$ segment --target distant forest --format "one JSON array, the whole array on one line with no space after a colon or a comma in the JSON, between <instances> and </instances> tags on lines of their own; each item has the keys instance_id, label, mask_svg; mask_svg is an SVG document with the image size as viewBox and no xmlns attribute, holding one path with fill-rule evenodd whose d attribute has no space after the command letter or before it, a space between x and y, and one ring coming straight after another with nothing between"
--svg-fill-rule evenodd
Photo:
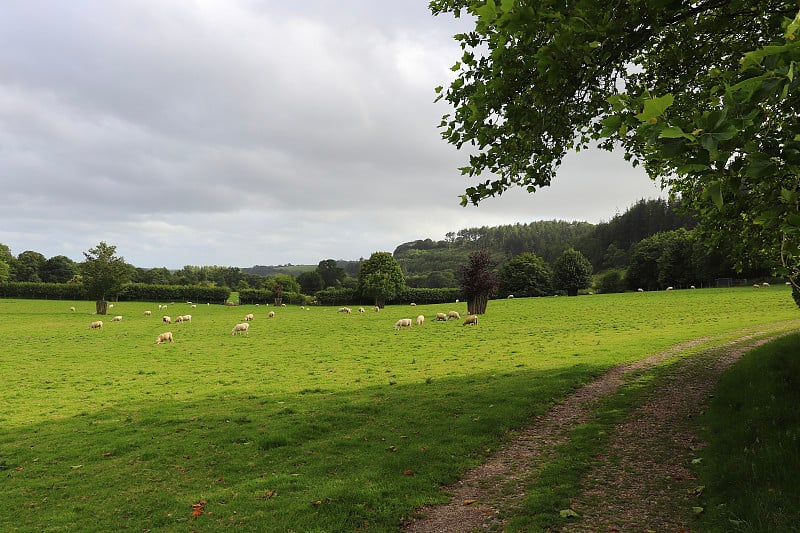
<instances>
[{"instance_id":1,"label":"distant forest","mask_svg":"<svg viewBox=\"0 0 800 533\"><path fill-rule=\"evenodd\" d=\"M638 201L625 212L599 224L553 220L490 227L468 228L446 234L444 240L423 239L397 245L392 255L402 271L406 287L439 289L460 287L460 273L468 263L470 254L478 250L488 251L502 278L512 276L510 263L518 259L541 264L538 268L550 269L566 251L579 251L590 264L594 275L593 291L618 292L626 290L656 290L668 287L713 286L719 278L767 280L777 267L758 256L746 258L744 271L734 271L731 250L736 235L730 235L731 242L717 242L712 250L708 247L694 217L684 212L679 203L659 199ZM127 264L129 282L156 285L197 285L227 287L235 291L281 287L287 292L311 296L324 289L355 289L363 259L358 260L324 259L317 265L258 265L247 268L228 266L186 266L178 270L159 268L143 269ZM63 256L48 258L34 251L25 251L14 257L6 245L0 244L0 282L31 282L76 283L81 281L79 264ZM550 288L542 287L536 290L545 295L552 292Z\"/></svg>"}]
</instances>

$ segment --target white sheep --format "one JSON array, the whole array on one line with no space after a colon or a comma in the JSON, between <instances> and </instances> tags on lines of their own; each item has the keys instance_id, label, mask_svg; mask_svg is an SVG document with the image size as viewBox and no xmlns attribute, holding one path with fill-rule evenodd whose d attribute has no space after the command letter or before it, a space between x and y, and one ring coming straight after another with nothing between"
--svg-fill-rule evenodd
<instances>
[{"instance_id":1,"label":"white sheep","mask_svg":"<svg viewBox=\"0 0 800 533\"><path fill-rule=\"evenodd\" d=\"M447 319L448 319L446 314L441 312L437 312L439 313L436 313L436 320L439 321L447 321Z\"/></svg>"},{"instance_id":2,"label":"white sheep","mask_svg":"<svg viewBox=\"0 0 800 533\"><path fill-rule=\"evenodd\" d=\"M477 326L478 322L478 316L476 315L470 315L469 317L468 315L462 325L464 326L469 325L473 325Z\"/></svg>"},{"instance_id":3,"label":"white sheep","mask_svg":"<svg viewBox=\"0 0 800 533\"><path fill-rule=\"evenodd\" d=\"M149 310L145 310L147 311L144 311L144 316L151 316L152 314L153 313Z\"/></svg>"},{"instance_id":4,"label":"white sheep","mask_svg":"<svg viewBox=\"0 0 800 533\"><path fill-rule=\"evenodd\" d=\"M95 321L90 324L89 329L98 329L103 327L103 321Z\"/></svg>"},{"instance_id":5,"label":"white sheep","mask_svg":"<svg viewBox=\"0 0 800 533\"><path fill-rule=\"evenodd\" d=\"M374 306L373 309L375 312L379 312L380 311L380 307L378 306Z\"/></svg>"},{"instance_id":6,"label":"white sheep","mask_svg":"<svg viewBox=\"0 0 800 533\"><path fill-rule=\"evenodd\" d=\"M272 318L275 317L275 313L274 311L270 311L268 314L268 318Z\"/></svg>"},{"instance_id":7,"label":"white sheep","mask_svg":"<svg viewBox=\"0 0 800 533\"><path fill-rule=\"evenodd\" d=\"M157 338L156 344L160 344L168 341L170 343L174 342L173 336L172 332L166 332L159 334Z\"/></svg>"},{"instance_id":8,"label":"white sheep","mask_svg":"<svg viewBox=\"0 0 800 533\"><path fill-rule=\"evenodd\" d=\"M191 304L191 308L195 308L198 306L195 304Z\"/></svg>"},{"instance_id":9,"label":"white sheep","mask_svg":"<svg viewBox=\"0 0 800 533\"><path fill-rule=\"evenodd\" d=\"M349 314L353 311L350 308L346 307L341 307L343 308L339 308L338 312L341 313Z\"/></svg>"},{"instance_id":10,"label":"white sheep","mask_svg":"<svg viewBox=\"0 0 800 533\"><path fill-rule=\"evenodd\" d=\"M417 304L413 302L409 304L411 305L409 306L416 306Z\"/></svg>"},{"instance_id":11,"label":"white sheep","mask_svg":"<svg viewBox=\"0 0 800 533\"><path fill-rule=\"evenodd\" d=\"M395 331L405 327L410 328L412 325L412 320L409 318L404 318L406 319L401 319L396 322L394 327Z\"/></svg>"},{"instance_id":12,"label":"white sheep","mask_svg":"<svg viewBox=\"0 0 800 533\"><path fill-rule=\"evenodd\" d=\"M456 319L460 319L460 314L456 311L450 311L448 314L448 320L452 318Z\"/></svg>"},{"instance_id":13,"label":"white sheep","mask_svg":"<svg viewBox=\"0 0 800 533\"><path fill-rule=\"evenodd\" d=\"M72 312L76 312L76 309L73 305L71 308L70 306L70 311Z\"/></svg>"},{"instance_id":14,"label":"white sheep","mask_svg":"<svg viewBox=\"0 0 800 533\"><path fill-rule=\"evenodd\" d=\"M753 284L753 287L758 289L761 288L761 284L760 286L757 282L756 284Z\"/></svg>"},{"instance_id":15,"label":"white sheep","mask_svg":"<svg viewBox=\"0 0 800 533\"><path fill-rule=\"evenodd\" d=\"M675 287L669 286L665 289L668 291L671 291L675 289L673 288Z\"/></svg>"},{"instance_id":16,"label":"white sheep","mask_svg":"<svg viewBox=\"0 0 800 533\"><path fill-rule=\"evenodd\" d=\"M168 324L172 323L171 322L171 318L172 317L164 315L166 316L162 316L162 321Z\"/></svg>"},{"instance_id":17,"label":"white sheep","mask_svg":"<svg viewBox=\"0 0 800 533\"><path fill-rule=\"evenodd\" d=\"M108 307L108 309L112 309L114 308L114 304L109 304Z\"/></svg>"},{"instance_id":18,"label":"white sheep","mask_svg":"<svg viewBox=\"0 0 800 533\"><path fill-rule=\"evenodd\" d=\"M244 320L246 321L250 321L254 320L254 316L251 312L250 314L245 315Z\"/></svg>"},{"instance_id":19,"label":"white sheep","mask_svg":"<svg viewBox=\"0 0 800 533\"><path fill-rule=\"evenodd\" d=\"M365 313L365 311L364 307L360 307L358 311L360 312L358 313Z\"/></svg>"},{"instance_id":20,"label":"white sheep","mask_svg":"<svg viewBox=\"0 0 800 533\"><path fill-rule=\"evenodd\" d=\"M112 322L121 321L123 320L123 317L119 315L112 317Z\"/></svg>"},{"instance_id":21,"label":"white sheep","mask_svg":"<svg viewBox=\"0 0 800 533\"><path fill-rule=\"evenodd\" d=\"M644 292L644 289L643 288L639 288L638 287L637 292Z\"/></svg>"},{"instance_id":22,"label":"white sheep","mask_svg":"<svg viewBox=\"0 0 800 533\"><path fill-rule=\"evenodd\" d=\"M233 335L244 333L246 335L250 334L249 333L249 323L244 323L236 324L232 330L231 333Z\"/></svg>"},{"instance_id":23,"label":"white sheep","mask_svg":"<svg viewBox=\"0 0 800 533\"><path fill-rule=\"evenodd\" d=\"M762 285L762 287L770 287L770 284L767 282L763 282Z\"/></svg>"},{"instance_id":24,"label":"white sheep","mask_svg":"<svg viewBox=\"0 0 800 533\"><path fill-rule=\"evenodd\" d=\"M512 294L510 294L506 297L509 299L513 299L514 297L514 295Z\"/></svg>"},{"instance_id":25,"label":"white sheep","mask_svg":"<svg viewBox=\"0 0 800 533\"><path fill-rule=\"evenodd\" d=\"M424 324L425 317L423 316L425 315L419 315L416 319L416 325L418 325L419 326Z\"/></svg>"},{"instance_id":26,"label":"white sheep","mask_svg":"<svg viewBox=\"0 0 800 533\"><path fill-rule=\"evenodd\" d=\"M191 322L192 318L192 315L188 314L187 315L183 315L184 321L189 322Z\"/></svg>"}]
</instances>

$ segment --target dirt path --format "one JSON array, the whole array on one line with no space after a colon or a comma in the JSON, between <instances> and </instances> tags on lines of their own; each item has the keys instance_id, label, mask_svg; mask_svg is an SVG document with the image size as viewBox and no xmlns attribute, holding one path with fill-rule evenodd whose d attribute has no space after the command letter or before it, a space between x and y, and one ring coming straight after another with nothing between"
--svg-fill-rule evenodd
<instances>
[{"instance_id":1,"label":"dirt path","mask_svg":"<svg viewBox=\"0 0 800 533\"><path fill-rule=\"evenodd\" d=\"M767 328L770 332L744 333L721 348L710 349L684 359L672 366L651 396L616 428L592 470L584 480L582 493L573 501L572 508L579 516L563 530L573 532L606 531L690 531L691 505L685 500L693 498L693 477L688 468L694 452L700 445L693 433L689 421L700 412L723 371L749 350L787 332L790 325L783 323ZM452 496L451 503L419 509L421 518L407 525L403 530L412 533L452 533L502 530L502 515L512 514L522 502L526 485L535 477L538 467L555 454L555 447L566 442L571 431L590 417L598 401L615 393L632 373L650 369L710 339L702 338L683 343L632 364L618 366L578 390L552 409L534 425L526 429L508 446L484 464L469 472L457 484L443 489ZM686 515L675 516L675 508L686 508Z\"/></svg>"}]
</instances>

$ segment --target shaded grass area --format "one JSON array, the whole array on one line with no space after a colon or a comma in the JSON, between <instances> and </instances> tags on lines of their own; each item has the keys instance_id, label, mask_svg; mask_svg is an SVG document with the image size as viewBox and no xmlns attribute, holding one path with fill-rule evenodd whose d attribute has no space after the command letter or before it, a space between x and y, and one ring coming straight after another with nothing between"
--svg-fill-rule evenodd
<instances>
[{"instance_id":1,"label":"shaded grass area","mask_svg":"<svg viewBox=\"0 0 800 533\"><path fill-rule=\"evenodd\" d=\"M800 531L800 403L800 335L793 335L772 342L747 354L725 375L704 419L704 437L708 441L698 471L706 488L704 493L707 499L701 523L703 531L734 531L755 532Z\"/></svg>"},{"instance_id":2,"label":"shaded grass area","mask_svg":"<svg viewBox=\"0 0 800 533\"><path fill-rule=\"evenodd\" d=\"M563 395L593 374L592 368L577 366L566 369L540 372L523 371L503 376L481 374L462 379L446 379L427 384L374 389L352 393L303 392L292 401L276 402L270 397L201 398L197 402L132 405L36 425L4 436L0 442L4 497L0 502L0 529L56 531L137 529L182 530L188 520L201 529L238 525L263 531L310 530L325 525L327 531L353 530L359 527L388 531L398 528L398 518L415 506L440 497L438 486L453 482L461 471L473 466L502 441L511 427L527 424L533 406L546 406L552 397ZM192 503L205 500L204 515L191 517Z\"/></svg>"}]
</instances>

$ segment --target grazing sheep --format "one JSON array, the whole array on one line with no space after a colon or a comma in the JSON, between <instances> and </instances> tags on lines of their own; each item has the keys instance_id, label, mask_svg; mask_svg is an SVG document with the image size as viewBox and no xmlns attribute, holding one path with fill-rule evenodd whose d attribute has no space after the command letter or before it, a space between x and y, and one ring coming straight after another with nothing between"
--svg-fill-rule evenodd
<instances>
[{"instance_id":1,"label":"grazing sheep","mask_svg":"<svg viewBox=\"0 0 800 533\"><path fill-rule=\"evenodd\" d=\"M410 303L410 306L416 306L416 303L412 303L414 302Z\"/></svg>"},{"instance_id":2,"label":"grazing sheep","mask_svg":"<svg viewBox=\"0 0 800 533\"><path fill-rule=\"evenodd\" d=\"M344 313L349 314L353 311L350 308L346 307L341 307L343 308L339 308L338 312L340 313Z\"/></svg>"},{"instance_id":3,"label":"grazing sheep","mask_svg":"<svg viewBox=\"0 0 800 533\"><path fill-rule=\"evenodd\" d=\"M674 290L674 287L670 286L669 286L665 289L668 291Z\"/></svg>"},{"instance_id":4,"label":"grazing sheep","mask_svg":"<svg viewBox=\"0 0 800 533\"><path fill-rule=\"evenodd\" d=\"M170 343L174 342L173 336L172 332L166 332L159 334L157 338L156 344L160 344L168 341Z\"/></svg>"},{"instance_id":5,"label":"grazing sheep","mask_svg":"<svg viewBox=\"0 0 800 533\"><path fill-rule=\"evenodd\" d=\"M459 319L460 319L460 314L456 311L450 311L448 314L448 321L450 318Z\"/></svg>"},{"instance_id":6,"label":"grazing sheep","mask_svg":"<svg viewBox=\"0 0 800 533\"><path fill-rule=\"evenodd\" d=\"M191 304L191 308L195 308L198 306L195 304Z\"/></svg>"},{"instance_id":7,"label":"grazing sheep","mask_svg":"<svg viewBox=\"0 0 800 533\"><path fill-rule=\"evenodd\" d=\"M638 287L637 292L643 292L645 291L641 288L639 288Z\"/></svg>"},{"instance_id":8,"label":"grazing sheep","mask_svg":"<svg viewBox=\"0 0 800 533\"><path fill-rule=\"evenodd\" d=\"M464 326L469 325L473 325L477 326L478 322L478 316L476 315L470 315L469 317L468 315L462 325Z\"/></svg>"},{"instance_id":9,"label":"grazing sheep","mask_svg":"<svg viewBox=\"0 0 800 533\"><path fill-rule=\"evenodd\" d=\"M359 308L359 313L365 313L365 309L362 307Z\"/></svg>"},{"instance_id":10,"label":"grazing sheep","mask_svg":"<svg viewBox=\"0 0 800 533\"><path fill-rule=\"evenodd\" d=\"M269 319L270 318L273 318L275 316L275 312L274 311L270 311L268 314Z\"/></svg>"},{"instance_id":11,"label":"grazing sheep","mask_svg":"<svg viewBox=\"0 0 800 533\"><path fill-rule=\"evenodd\" d=\"M406 319L401 319L396 322L394 327L395 331L405 327L410 328L412 325L412 320L409 318L404 318Z\"/></svg>"},{"instance_id":12,"label":"grazing sheep","mask_svg":"<svg viewBox=\"0 0 800 533\"><path fill-rule=\"evenodd\" d=\"M770 284L767 282L763 282L762 285L762 287L770 287Z\"/></svg>"},{"instance_id":13,"label":"grazing sheep","mask_svg":"<svg viewBox=\"0 0 800 533\"><path fill-rule=\"evenodd\" d=\"M249 323L244 323L236 324L232 330L231 333L233 335L244 333L246 335L250 334L249 333Z\"/></svg>"},{"instance_id":14,"label":"grazing sheep","mask_svg":"<svg viewBox=\"0 0 800 533\"><path fill-rule=\"evenodd\" d=\"M70 311L73 312L77 311L76 310L76 309L73 305L71 308L70 306Z\"/></svg>"},{"instance_id":15,"label":"grazing sheep","mask_svg":"<svg viewBox=\"0 0 800 533\"><path fill-rule=\"evenodd\" d=\"M512 294L510 294L506 297L509 299L513 299L514 297L514 295Z\"/></svg>"},{"instance_id":16,"label":"grazing sheep","mask_svg":"<svg viewBox=\"0 0 800 533\"><path fill-rule=\"evenodd\" d=\"M759 289L757 288L761 288L761 287L758 283L754 284L753 283L753 287Z\"/></svg>"},{"instance_id":17,"label":"grazing sheep","mask_svg":"<svg viewBox=\"0 0 800 533\"><path fill-rule=\"evenodd\" d=\"M186 314L188 315L183 315L183 317L184 321L189 322L191 322L192 318L192 315Z\"/></svg>"},{"instance_id":18,"label":"grazing sheep","mask_svg":"<svg viewBox=\"0 0 800 533\"><path fill-rule=\"evenodd\" d=\"M251 321L254 319L254 315L251 313L246 315L245 314L244 320L247 321Z\"/></svg>"},{"instance_id":19,"label":"grazing sheep","mask_svg":"<svg viewBox=\"0 0 800 533\"><path fill-rule=\"evenodd\" d=\"M192 305L193 302L191 301L187 301L187 304Z\"/></svg>"},{"instance_id":20,"label":"grazing sheep","mask_svg":"<svg viewBox=\"0 0 800 533\"><path fill-rule=\"evenodd\" d=\"M696 286L692 285L691 284L690 289L696 289Z\"/></svg>"},{"instance_id":21,"label":"grazing sheep","mask_svg":"<svg viewBox=\"0 0 800 533\"><path fill-rule=\"evenodd\" d=\"M89 329L98 329L103 327L103 321L95 321L90 324Z\"/></svg>"},{"instance_id":22,"label":"grazing sheep","mask_svg":"<svg viewBox=\"0 0 800 533\"><path fill-rule=\"evenodd\" d=\"M436 313L436 320L439 321L447 321L447 319L448 319L446 314L441 312L437 312L439 313Z\"/></svg>"},{"instance_id":23,"label":"grazing sheep","mask_svg":"<svg viewBox=\"0 0 800 533\"><path fill-rule=\"evenodd\" d=\"M183 322L183 316L177 316L175 319L175 324Z\"/></svg>"},{"instance_id":24,"label":"grazing sheep","mask_svg":"<svg viewBox=\"0 0 800 533\"><path fill-rule=\"evenodd\" d=\"M425 318L424 315L419 315L416 319L416 325L420 326L424 324L424 323Z\"/></svg>"},{"instance_id":25,"label":"grazing sheep","mask_svg":"<svg viewBox=\"0 0 800 533\"><path fill-rule=\"evenodd\" d=\"M114 308L114 304L109 304L108 307L108 309L112 309Z\"/></svg>"},{"instance_id":26,"label":"grazing sheep","mask_svg":"<svg viewBox=\"0 0 800 533\"><path fill-rule=\"evenodd\" d=\"M149 310L145 310L147 311L144 311L144 316L151 316L152 314L153 313Z\"/></svg>"},{"instance_id":27,"label":"grazing sheep","mask_svg":"<svg viewBox=\"0 0 800 533\"><path fill-rule=\"evenodd\" d=\"M171 318L172 317L164 315L166 316L162 316L162 321L168 324L172 323L171 322Z\"/></svg>"},{"instance_id":28,"label":"grazing sheep","mask_svg":"<svg viewBox=\"0 0 800 533\"><path fill-rule=\"evenodd\" d=\"M379 312L380 311L380 307L378 306L374 306L373 309L375 312Z\"/></svg>"},{"instance_id":29,"label":"grazing sheep","mask_svg":"<svg viewBox=\"0 0 800 533\"><path fill-rule=\"evenodd\" d=\"M112 322L121 321L122 321L123 317L119 315L112 317Z\"/></svg>"}]
</instances>

